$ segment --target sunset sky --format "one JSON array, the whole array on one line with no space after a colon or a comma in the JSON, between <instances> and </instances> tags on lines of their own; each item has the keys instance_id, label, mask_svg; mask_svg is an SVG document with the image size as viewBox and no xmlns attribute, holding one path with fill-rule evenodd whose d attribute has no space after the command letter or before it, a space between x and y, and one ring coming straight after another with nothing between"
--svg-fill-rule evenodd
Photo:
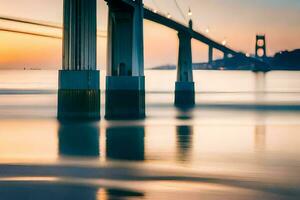
<instances>
[{"instance_id":1,"label":"sunset sky","mask_svg":"<svg viewBox=\"0 0 300 200\"><path fill-rule=\"evenodd\" d=\"M300 47L300 0L177 0L182 10L186 15L190 6L193 12L194 28L199 31L204 33L215 40L220 42L224 40L228 41L228 46L236 50L254 54L255 36L258 33L266 34L267 40L268 55L272 55L276 52L283 50L292 50ZM6 32L0 31L0 69L15 69L30 68L59 69L61 66L61 41L58 39L52 39ZM176 32L160 25L145 21L145 68L166 64L177 64L177 59L178 44ZM63 0L0 0L0 16L14 17L57 24L62 24L62 14ZM170 13L173 19L186 23L177 8L174 0L144 0L145 5L156 9L165 14ZM60 35L60 31L58 30L27 25L0 20L0 28L6 28L55 35ZM102 31L106 31L107 21L107 6L103 0L98 0L98 29ZM193 41L193 58L194 62L207 61L207 46L196 41ZM106 38L98 38L98 67L104 69L106 66ZM215 59L221 55L216 52ZM209 33L205 33L206 28L210 30Z\"/></svg>"}]
</instances>

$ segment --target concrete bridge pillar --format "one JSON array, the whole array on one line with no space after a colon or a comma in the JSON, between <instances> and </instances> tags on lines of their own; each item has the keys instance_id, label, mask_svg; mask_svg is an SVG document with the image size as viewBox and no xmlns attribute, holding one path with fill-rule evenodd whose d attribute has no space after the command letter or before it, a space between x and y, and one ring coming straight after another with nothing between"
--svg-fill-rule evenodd
<instances>
[{"instance_id":1,"label":"concrete bridge pillar","mask_svg":"<svg viewBox=\"0 0 300 200\"><path fill-rule=\"evenodd\" d=\"M213 47L211 46L209 46L208 57L208 63L211 64L212 64L213 60Z\"/></svg>"},{"instance_id":2,"label":"concrete bridge pillar","mask_svg":"<svg viewBox=\"0 0 300 200\"><path fill-rule=\"evenodd\" d=\"M97 71L96 60L96 38L97 34L96 13L96 0L64 0L63 45L63 57L62 70L59 71L59 81L58 104L58 118L79 118L100 119L100 102L99 71Z\"/></svg>"},{"instance_id":3,"label":"concrete bridge pillar","mask_svg":"<svg viewBox=\"0 0 300 200\"><path fill-rule=\"evenodd\" d=\"M108 62L106 84L106 119L131 118L145 118L145 88L144 65L143 36L143 5L142 0L106 0L109 7L108 26Z\"/></svg>"},{"instance_id":4,"label":"concrete bridge pillar","mask_svg":"<svg viewBox=\"0 0 300 200\"><path fill-rule=\"evenodd\" d=\"M178 106L193 106L195 103L195 88L193 80L192 54L191 41L191 36L189 32L185 32L183 31L178 33L179 41L179 50L178 63L177 76L177 80L175 88L175 105Z\"/></svg>"}]
</instances>

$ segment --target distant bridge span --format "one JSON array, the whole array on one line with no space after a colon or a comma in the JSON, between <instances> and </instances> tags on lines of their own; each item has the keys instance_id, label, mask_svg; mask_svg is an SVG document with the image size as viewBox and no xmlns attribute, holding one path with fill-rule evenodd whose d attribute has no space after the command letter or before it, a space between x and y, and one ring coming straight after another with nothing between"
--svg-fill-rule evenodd
<instances>
[{"instance_id":1,"label":"distant bridge span","mask_svg":"<svg viewBox=\"0 0 300 200\"><path fill-rule=\"evenodd\" d=\"M210 46L215 49L217 49L227 54L237 55L239 53L211 39L200 33L190 29L190 28L180 23L166 17L160 14L154 12L148 8L144 8L144 18L148 20L152 21L178 31L190 32L192 37L197 40Z\"/></svg>"}]
</instances>

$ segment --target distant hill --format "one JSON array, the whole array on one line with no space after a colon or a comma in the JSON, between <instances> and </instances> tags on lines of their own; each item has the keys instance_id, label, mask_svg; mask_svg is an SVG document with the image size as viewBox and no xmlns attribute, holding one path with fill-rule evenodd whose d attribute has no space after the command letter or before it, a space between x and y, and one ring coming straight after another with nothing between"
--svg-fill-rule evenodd
<instances>
[{"instance_id":1,"label":"distant hill","mask_svg":"<svg viewBox=\"0 0 300 200\"><path fill-rule=\"evenodd\" d=\"M149 69L151 70L175 70L176 69L176 65L162 65L160 66L155 67Z\"/></svg>"},{"instance_id":2,"label":"distant hill","mask_svg":"<svg viewBox=\"0 0 300 200\"><path fill-rule=\"evenodd\" d=\"M222 59L214 60L211 64L207 63L193 63L193 69L196 70L241 70L262 71L266 72L272 70L300 70L300 48L292 51L284 51L276 53L273 57L267 57L262 60L252 57L247 57L242 53L230 58L226 59L227 60ZM150 69L159 70L175 70L177 65L172 65L168 64L170 65L165 65L152 68Z\"/></svg>"},{"instance_id":3,"label":"distant hill","mask_svg":"<svg viewBox=\"0 0 300 200\"><path fill-rule=\"evenodd\" d=\"M283 51L275 54L275 55L271 61L270 64L274 70L300 70L300 49L296 49L298 50L290 51Z\"/></svg>"}]
</instances>

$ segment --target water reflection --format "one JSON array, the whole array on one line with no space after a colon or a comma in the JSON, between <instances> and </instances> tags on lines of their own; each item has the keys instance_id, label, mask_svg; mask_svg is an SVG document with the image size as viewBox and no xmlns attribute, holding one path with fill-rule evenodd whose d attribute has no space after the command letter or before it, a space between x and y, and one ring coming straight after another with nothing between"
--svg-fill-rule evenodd
<instances>
[{"instance_id":1,"label":"water reflection","mask_svg":"<svg viewBox=\"0 0 300 200\"><path fill-rule=\"evenodd\" d=\"M260 153L265 151L266 141L266 134L265 117L264 113L258 113L256 117L256 123L254 137L254 147L256 152ZM263 94L266 90L266 73L264 72L259 72L255 73L255 92L256 90L255 98L257 99L255 99L257 103L264 101L264 94Z\"/></svg>"},{"instance_id":2,"label":"water reflection","mask_svg":"<svg viewBox=\"0 0 300 200\"><path fill-rule=\"evenodd\" d=\"M264 125L258 125L256 126L255 127L255 139L254 137L255 145L255 151L258 152L264 152L266 147L266 126Z\"/></svg>"},{"instance_id":3,"label":"water reflection","mask_svg":"<svg viewBox=\"0 0 300 200\"><path fill-rule=\"evenodd\" d=\"M16 182L12 181L9 183L0 183L0 192L1 200L18 200L22 199L31 200L90 200L113 200L117 199L140 198L145 195L141 192L131 191L111 189L101 188L96 187L98 186L75 184L65 184L61 183L57 184L56 183L36 182Z\"/></svg>"},{"instance_id":4,"label":"water reflection","mask_svg":"<svg viewBox=\"0 0 300 200\"><path fill-rule=\"evenodd\" d=\"M264 99L262 98L264 97L262 93L264 93L266 90L266 73L262 72L258 72L254 74L255 76L255 87L256 97L256 101L258 102Z\"/></svg>"},{"instance_id":5,"label":"water reflection","mask_svg":"<svg viewBox=\"0 0 300 200\"><path fill-rule=\"evenodd\" d=\"M256 85L255 83L256 89L256 91L264 91L265 89L266 73L260 72L256 73L255 72L256 81Z\"/></svg>"},{"instance_id":6,"label":"water reflection","mask_svg":"<svg viewBox=\"0 0 300 200\"><path fill-rule=\"evenodd\" d=\"M96 157L100 155L99 146L99 137L100 131L98 123L97 123L100 118L100 92L95 90L59 90L58 97L57 117L60 121L58 134L59 142L59 151L60 155L69 156L79 156Z\"/></svg>"},{"instance_id":7,"label":"water reflection","mask_svg":"<svg viewBox=\"0 0 300 200\"><path fill-rule=\"evenodd\" d=\"M99 137L100 131L97 122L79 121L65 121L60 123L59 130L59 154L67 156L99 156L100 152L99 151Z\"/></svg>"},{"instance_id":8,"label":"water reflection","mask_svg":"<svg viewBox=\"0 0 300 200\"><path fill-rule=\"evenodd\" d=\"M189 160L192 149L193 139L193 127L189 126L178 126L176 127L177 143L177 160L180 161L185 161Z\"/></svg>"},{"instance_id":9,"label":"water reflection","mask_svg":"<svg viewBox=\"0 0 300 200\"><path fill-rule=\"evenodd\" d=\"M193 108L188 108L184 107L186 108L180 107L182 108L177 107L177 110L176 119L183 120L189 120L193 118L194 110Z\"/></svg>"},{"instance_id":10,"label":"water reflection","mask_svg":"<svg viewBox=\"0 0 300 200\"><path fill-rule=\"evenodd\" d=\"M29 183L25 184L19 183L1 183L0 191L0 195L2 200L18 200L22 199L31 200L97 200L97 193L98 189L96 187L92 187L76 185L52 184L41 183L35 182L37 183Z\"/></svg>"},{"instance_id":11,"label":"water reflection","mask_svg":"<svg viewBox=\"0 0 300 200\"><path fill-rule=\"evenodd\" d=\"M266 121L266 115L263 111L262 113L257 113L255 117L256 124L254 128L254 149L258 154L262 153L266 151L266 139L267 141L266 134L266 128L267 130Z\"/></svg>"},{"instance_id":12,"label":"water reflection","mask_svg":"<svg viewBox=\"0 0 300 200\"><path fill-rule=\"evenodd\" d=\"M140 199L144 197L145 196L144 193L141 192L120 190L108 189L106 190L105 191L105 198L101 198L98 200L109 200L126 199L136 198Z\"/></svg>"},{"instance_id":13,"label":"water reflection","mask_svg":"<svg viewBox=\"0 0 300 200\"><path fill-rule=\"evenodd\" d=\"M134 161L141 161L145 159L145 143L145 128L143 127L108 127L106 130L106 149L107 157L111 159L125 160Z\"/></svg>"},{"instance_id":14,"label":"water reflection","mask_svg":"<svg viewBox=\"0 0 300 200\"><path fill-rule=\"evenodd\" d=\"M193 136L193 131L194 131L192 126L184 125L180 126L176 126L176 135L177 143L176 141L177 151L177 156L176 156L178 161L185 161L189 160L190 154L192 150ZM193 113L194 109L190 108L185 108L181 107L180 109L178 106L177 110L177 114L176 118L180 120L187 121L193 119Z\"/></svg>"},{"instance_id":15,"label":"water reflection","mask_svg":"<svg viewBox=\"0 0 300 200\"><path fill-rule=\"evenodd\" d=\"M40 170L45 171L42 175L47 177L53 173L65 175L52 178L61 180L67 173L69 183L79 177L92 174L93 181L103 181L108 176L109 184L115 187L128 185L123 179L127 177L126 172L130 171L142 178L150 174L141 170L136 174L136 169L140 169L140 163L127 165L123 162L113 163L107 162L103 159L95 159L96 162L90 162L79 157L78 162L65 162L64 157L57 161L58 148L61 155L75 156L88 155L104 157L107 142L107 159L136 160L148 160L142 165L152 169L157 166L172 166L175 172L185 171L181 174L185 176L192 174L198 175L202 186L206 173L211 177L216 178L216 184L221 184L218 178L227 177L237 184L246 180L253 186L257 182L265 178L267 189L284 194L292 194L289 189L299 188L299 123L299 112L290 109L279 112L275 110L239 110L234 107L230 109L211 109L200 106L193 110L178 110L175 121L173 105L164 103L173 98L173 93L162 94L152 94L153 98L148 105L150 116L145 123L147 131L142 127L119 127L105 129L110 122L102 123L101 151L99 153L99 128L94 124L80 122L61 122L58 129L56 121L49 118L55 114L55 95L22 95L22 102L17 101L21 95L1 95L1 102L0 141L1 163L18 163L29 162L28 166L14 169L11 165L4 165L0 171L3 176L8 176L8 171L13 175L24 176L24 171L33 170L38 174ZM20 183L14 184L9 180L9 188L4 183L0 183L0 199L10 200L19 199L95 199L96 188L75 187L75 191L67 185L62 189L56 188L64 185L60 182L54 187L43 187L44 183L32 184L28 182L24 186L31 189L22 189ZM191 195L186 195L195 186L194 181L191 187L182 181L179 185L173 186L168 182L163 184L155 182L143 181L136 183L145 189L146 199L159 199L162 195L149 198L149 193L157 188L165 191L171 188L173 196L168 199L178 199L180 195L184 196L188 199L192 199ZM244 100L242 95L226 94L212 94L214 97L208 97L207 102L212 104L221 99L223 103L234 101L243 104L253 99L253 94L247 93ZM144 194L119 191L113 191L102 188L97 188L102 191L100 197L98 190L97 199L120 199L122 195L127 199L139 199ZM287 103L292 104L300 94L282 94L269 99L265 99L266 103L279 102L287 98ZM292 86L298 85L288 81L290 77L278 82L268 74L267 78L269 88L276 89L277 85ZM236 76L237 81L232 84L232 77L226 78L230 81L227 85L237 86L237 82L243 83L241 76ZM110 124L116 125L125 124L134 126L137 122L118 121ZM169 178L175 175L172 170L166 174L164 170L154 176L164 175ZM69 168L52 167L52 163L74 165ZM51 162L51 166L34 167L41 163L46 164ZM203 103L208 94L200 94ZM283 190L276 190L276 185L284 186ZM220 192L214 192L209 188L210 192L220 197ZM98 177L93 176L94 171L102 175ZM174 194L173 187L182 194ZM279 75L273 74L274 78L281 79ZM151 114L160 112L153 118ZM258 199L252 196L246 199ZM137 180L136 175L130 180ZM186 170L182 170L182 162ZM246 88L254 89L252 85ZM221 86L226 89L224 82ZM40 119L43 115L48 118ZM95 164L100 167L96 170ZM118 177L121 181L115 182ZM209 85L216 87L215 83ZM85 166L79 169L78 166ZM135 184L129 187L134 188ZM197 191L204 191L197 188Z\"/></svg>"}]
</instances>

